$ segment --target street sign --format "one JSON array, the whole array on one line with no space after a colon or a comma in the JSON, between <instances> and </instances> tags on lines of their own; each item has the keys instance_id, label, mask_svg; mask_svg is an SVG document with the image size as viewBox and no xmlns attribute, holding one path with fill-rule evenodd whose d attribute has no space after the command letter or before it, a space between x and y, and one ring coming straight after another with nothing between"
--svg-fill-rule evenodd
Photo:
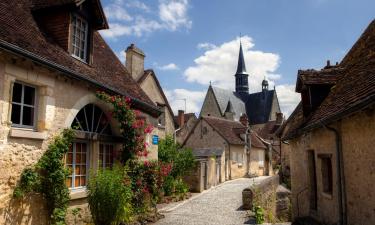
<instances>
[{"instance_id":1,"label":"street sign","mask_svg":"<svg viewBox=\"0 0 375 225\"><path fill-rule=\"evenodd\" d=\"M152 144L154 145L158 145L159 139L158 135L153 135L152 138Z\"/></svg>"}]
</instances>

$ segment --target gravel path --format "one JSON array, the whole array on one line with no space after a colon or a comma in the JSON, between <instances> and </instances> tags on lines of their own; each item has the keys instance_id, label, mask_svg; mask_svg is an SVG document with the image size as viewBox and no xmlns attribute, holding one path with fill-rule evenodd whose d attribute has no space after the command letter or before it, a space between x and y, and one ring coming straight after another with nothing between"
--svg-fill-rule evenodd
<instances>
[{"instance_id":1,"label":"gravel path","mask_svg":"<svg viewBox=\"0 0 375 225\"><path fill-rule=\"evenodd\" d=\"M202 193L185 202L173 207L172 209L168 209L164 212L165 218L158 221L155 225L238 225L243 224L248 220L246 216L246 211L240 209L242 202L242 190L245 188L250 186L253 182L257 182L267 177L259 177L257 178L242 178L226 182L220 185Z\"/></svg>"}]
</instances>

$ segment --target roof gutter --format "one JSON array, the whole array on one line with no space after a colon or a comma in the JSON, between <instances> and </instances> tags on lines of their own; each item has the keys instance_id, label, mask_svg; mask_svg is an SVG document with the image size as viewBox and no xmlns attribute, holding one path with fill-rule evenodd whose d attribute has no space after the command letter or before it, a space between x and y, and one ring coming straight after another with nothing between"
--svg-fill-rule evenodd
<instances>
[{"instance_id":1,"label":"roof gutter","mask_svg":"<svg viewBox=\"0 0 375 225\"><path fill-rule=\"evenodd\" d=\"M106 85L101 84L93 79L83 77L83 75L72 70L38 55L28 51L15 45L9 43L3 40L0 40L0 48L6 51L17 55L22 57L26 57L36 63L57 71L63 73L69 77L74 79L90 83L108 92L113 94L117 94L125 96L130 97L135 107L144 110L148 112L153 116L157 116L161 114L161 112L158 108L131 96L125 92L120 92Z\"/></svg>"}]
</instances>

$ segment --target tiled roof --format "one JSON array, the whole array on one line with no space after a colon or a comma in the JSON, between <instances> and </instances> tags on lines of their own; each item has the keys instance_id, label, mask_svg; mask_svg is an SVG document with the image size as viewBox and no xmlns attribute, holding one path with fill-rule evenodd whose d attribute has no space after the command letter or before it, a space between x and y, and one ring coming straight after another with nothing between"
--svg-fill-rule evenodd
<instances>
[{"instance_id":1,"label":"tiled roof","mask_svg":"<svg viewBox=\"0 0 375 225\"><path fill-rule=\"evenodd\" d=\"M185 124L190 118L194 117L197 118L195 114L196 113L186 113L184 114L184 118ZM180 125L178 120L178 116L174 116L175 125L176 123L179 127Z\"/></svg>"},{"instance_id":2,"label":"tiled roof","mask_svg":"<svg viewBox=\"0 0 375 225\"><path fill-rule=\"evenodd\" d=\"M241 124L242 123L236 121L228 120L221 118L213 117L209 116L205 116L201 118L204 120L212 127L226 140L231 144L239 145L243 145L245 144L244 140L240 137L240 134L245 134L247 128ZM251 135L251 143L253 147L262 148L266 148L266 147L263 143L257 136L256 132L252 132Z\"/></svg>"},{"instance_id":3,"label":"tiled roof","mask_svg":"<svg viewBox=\"0 0 375 225\"><path fill-rule=\"evenodd\" d=\"M280 126L279 124L276 124L276 121L268 121L258 132L259 136L263 138L263 139L270 140L273 135L274 135L276 131Z\"/></svg>"},{"instance_id":4,"label":"tiled roof","mask_svg":"<svg viewBox=\"0 0 375 225\"><path fill-rule=\"evenodd\" d=\"M236 97L235 92L228 90L212 86L211 86L218 104L222 115L224 115L227 106L229 101L231 102L233 109L235 113L234 118L238 121L241 115L246 113L246 110L244 102L237 96Z\"/></svg>"},{"instance_id":5,"label":"tiled roof","mask_svg":"<svg viewBox=\"0 0 375 225\"><path fill-rule=\"evenodd\" d=\"M155 110L156 107L139 86L131 77L126 69L103 39L97 31L93 36L93 63L89 65L74 58L66 51L49 39L46 38L39 28L35 21L31 12L31 0L20 0L16 1L0 1L0 48L6 48L3 46L11 46L18 49L28 55L35 56L40 61L56 64L56 67L61 68L65 71L69 71L78 79L87 81L99 86L104 89L108 89L114 92L131 97L141 104L147 110Z\"/></svg>"},{"instance_id":6,"label":"tiled roof","mask_svg":"<svg viewBox=\"0 0 375 225\"><path fill-rule=\"evenodd\" d=\"M312 69L306 70L300 70L298 71L296 88L296 92L300 92L303 85L320 84L330 84L334 85L341 76L343 72L343 68L338 66L336 66L329 68L325 68L321 70L316 70Z\"/></svg>"},{"instance_id":7,"label":"tiled roof","mask_svg":"<svg viewBox=\"0 0 375 225\"><path fill-rule=\"evenodd\" d=\"M241 139L240 135L235 132L235 129L244 128L246 128L239 122L233 121L215 117L207 116L203 116L202 118L212 127L225 139L231 144L233 144L242 145L246 143Z\"/></svg>"},{"instance_id":8,"label":"tiled roof","mask_svg":"<svg viewBox=\"0 0 375 225\"><path fill-rule=\"evenodd\" d=\"M304 119L302 115L302 107L298 106L295 111L293 118L288 119L290 124L285 136L284 139L292 138L301 133L307 131L323 124L327 124L337 120L345 116L375 104L375 20L373 20L362 35L342 61L339 66L344 68L342 76L332 88L329 94L322 103L309 117Z\"/></svg>"}]
</instances>

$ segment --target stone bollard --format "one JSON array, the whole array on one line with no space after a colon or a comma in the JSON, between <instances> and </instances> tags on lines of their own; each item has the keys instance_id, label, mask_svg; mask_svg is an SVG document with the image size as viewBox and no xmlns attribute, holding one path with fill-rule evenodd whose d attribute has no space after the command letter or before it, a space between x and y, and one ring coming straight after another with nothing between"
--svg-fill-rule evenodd
<instances>
[{"instance_id":1,"label":"stone bollard","mask_svg":"<svg viewBox=\"0 0 375 225\"><path fill-rule=\"evenodd\" d=\"M242 192L242 200L243 206L242 204L243 209L248 210L252 209L253 197L253 193L251 189L249 188L245 188Z\"/></svg>"}]
</instances>

